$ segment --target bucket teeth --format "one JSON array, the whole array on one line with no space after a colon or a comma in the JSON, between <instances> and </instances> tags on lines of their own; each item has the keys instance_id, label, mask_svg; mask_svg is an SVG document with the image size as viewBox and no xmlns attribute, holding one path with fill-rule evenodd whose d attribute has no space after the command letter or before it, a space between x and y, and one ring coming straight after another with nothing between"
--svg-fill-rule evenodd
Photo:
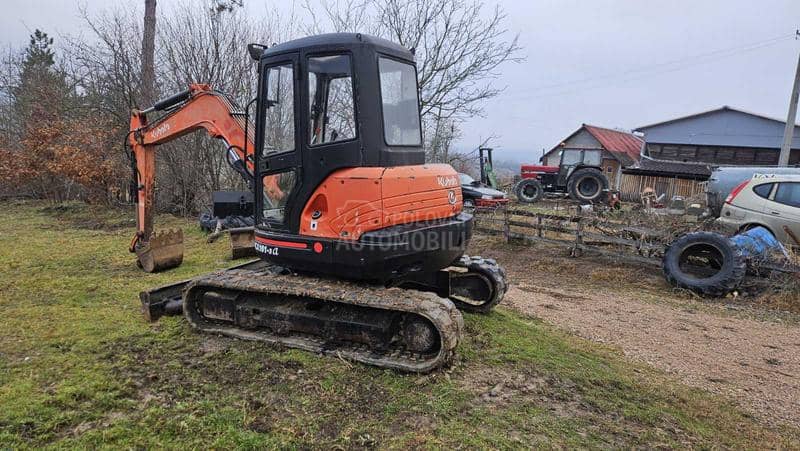
<instances>
[{"instance_id":1,"label":"bucket teeth","mask_svg":"<svg viewBox=\"0 0 800 451\"><path fill-rule=\"evenodd\" d=\"M136 249L139 264L147 272L155 272L179 266L182 262L184 249L183 242L183 233L181 229L170 229L162 232L154 232L148 241Z\"/></svg>"}]
</instances>

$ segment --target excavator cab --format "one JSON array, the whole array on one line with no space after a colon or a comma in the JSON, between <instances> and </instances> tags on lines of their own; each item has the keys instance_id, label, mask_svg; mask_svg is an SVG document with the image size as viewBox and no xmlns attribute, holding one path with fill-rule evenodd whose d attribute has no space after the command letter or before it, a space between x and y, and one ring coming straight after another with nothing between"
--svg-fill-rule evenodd
<instances>
[{"instance_id":1,"label":"excavator cab","mask_svg":"<svg viewBox=\"0 0 800 451\"><path fill-rule=\"evenodd\" d=\"M255 200L254 250L262 259L291 269L364 280L406 280L408 275L432 275L461 257L471 236L472 216L462 213L462 196L457 173L447 164L425 164L416 69L413 52L393 42L363 34L337 33L303 38L268 47L249 45L249 54L258 64L258 88L253 116L238 109L227 97L206 85L190 85L189 89L156 103L153 107L132 113L129 142L133 150L134 196L138 202L138 232L130 247L146 272L156 271L179 265L183 255L181 231L154 232L153 219L155 147L200 128L227 143L227 160L252 185ZM162 115L151 122L147 114L156 112Z\"/></svg>"},{"instance_id":2,"label":"excavator cab","mask_svg":"<svg viewBox=\"0 0 800 451\"><path fill-rule=\"evenodd\" d=\"M461 256L471 228L471 217L461 215L461 194L456 173L447 165L425 164L414 53L399 45L379 38L359 34L339 33L304 38L273 46L253 55L259 63L260 81L256 122L256 208L255 247L257 254L268 261L293 268L361 279L391 279L408 272L435 272ZM411 239L418 243L416 250L407 245Z\"/></svg>"}]
</instances>

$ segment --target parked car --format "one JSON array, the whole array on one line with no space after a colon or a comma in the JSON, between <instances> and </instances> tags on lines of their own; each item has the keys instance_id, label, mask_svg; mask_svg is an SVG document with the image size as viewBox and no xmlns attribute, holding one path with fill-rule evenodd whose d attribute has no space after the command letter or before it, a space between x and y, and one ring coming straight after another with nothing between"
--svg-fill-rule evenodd
<instances>
[{"instance_id":1,"label":"parked car","mask_svg":"<svg viewBox=\"0 0 800 451\"><path fill-rule=\"evenodd\" d=\"M486 185L468 175L463 173L459 173L460 180L462 191L464 208L485 207L496 207L506 204L510 201L504 192L497 190Z\"/></svg>"},{"instance_id":2,"label":"parked car","mask_svg":"<svg viewBox=\"0 0 800 451\"><path fill-rule=\"evenodd\" d=\"M767 173L777 175L791 175L800 176L800 167L775 167L753 166L721 166L714 168L706 186L707 204L711 214L715 217L719 216L722 208L725 204L725 199L729 195L733 188L740 184L744 181L752 178L754 174L762 174Z\"/></svg>"},{"instance_id":3,"label":"parked car","mask_svg":"<svg viewBox=\"0 0 800 451\"><path fill-rule=\"evenodd\" d=\"M750 179L742 182L733 189L725 200L718 223L731 232L740 232L758 226L764 227L781 242L798 246L800 237L800 176L780 174L756 174Z\"/></svg>"}]
</instances>

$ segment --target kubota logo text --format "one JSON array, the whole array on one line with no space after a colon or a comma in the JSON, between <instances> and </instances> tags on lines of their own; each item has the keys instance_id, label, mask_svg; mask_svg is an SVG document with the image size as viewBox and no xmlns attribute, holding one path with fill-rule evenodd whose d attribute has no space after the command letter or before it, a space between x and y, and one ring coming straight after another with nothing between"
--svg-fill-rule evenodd
<instances>
[{"instance_id":1,"label":"kubota logo text","mask_svg":"<svg viewBox=\"0 0 800 451\"><path fill-rule=\"evenodd\" d=\"M457 177L455 176L437 176L437 181L440 186L445 187L451 187L458 186L459 182Z\"/></svg>"},{"instance_id":2,"label":"kubota logo text","mask_svg":"<svg viewBox=\"0 0 800 451\"><path fill-rule=\"evenodd\" d=\"M165 123L152 131L151 134L152 139L157 139L165 135L170 129L170 125L169 123Z\"/></svg>"}]
</instances>

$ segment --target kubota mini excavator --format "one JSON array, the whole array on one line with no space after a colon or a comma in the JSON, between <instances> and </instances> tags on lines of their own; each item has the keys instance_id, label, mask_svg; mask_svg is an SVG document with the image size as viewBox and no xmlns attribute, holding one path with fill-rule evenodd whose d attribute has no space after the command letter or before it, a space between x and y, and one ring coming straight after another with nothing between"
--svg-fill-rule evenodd
<instances>
[{"instance_id":1,"label":"kubota mini excavator","mask_svg":"<svg viewBox=\"0 0 800 451\"><path fill-rule=\"evenodd\" d=\"M199 128L227 142L229 163L252 184L255 196L255 250L264 263L214 273L141 293L145 315L152 320L163 314L181 311L195 329L241 338L276 343L399 370L425 372L449 362L464 328L459 309L486 313L502 299L507 288L503 269L492 260L463 255L472 233L473 216L462 212L462 197L457 173L447 164L425 164L414 53L392 42L361 34L329 34L299 39L268 48L251 44L247 49L258 64L259 82L254 127L249 124L247 111L240 112L221 94L204 85L193 85L186 91L159 102L145 111L133 111L129 141L133 149L138 231L131 246L143 270L153 271L179 265L182 260L182 233L153 234L155 146ZM147 114L164 112L160 118L148 123Z\"/></svg>"}]
</instances>

